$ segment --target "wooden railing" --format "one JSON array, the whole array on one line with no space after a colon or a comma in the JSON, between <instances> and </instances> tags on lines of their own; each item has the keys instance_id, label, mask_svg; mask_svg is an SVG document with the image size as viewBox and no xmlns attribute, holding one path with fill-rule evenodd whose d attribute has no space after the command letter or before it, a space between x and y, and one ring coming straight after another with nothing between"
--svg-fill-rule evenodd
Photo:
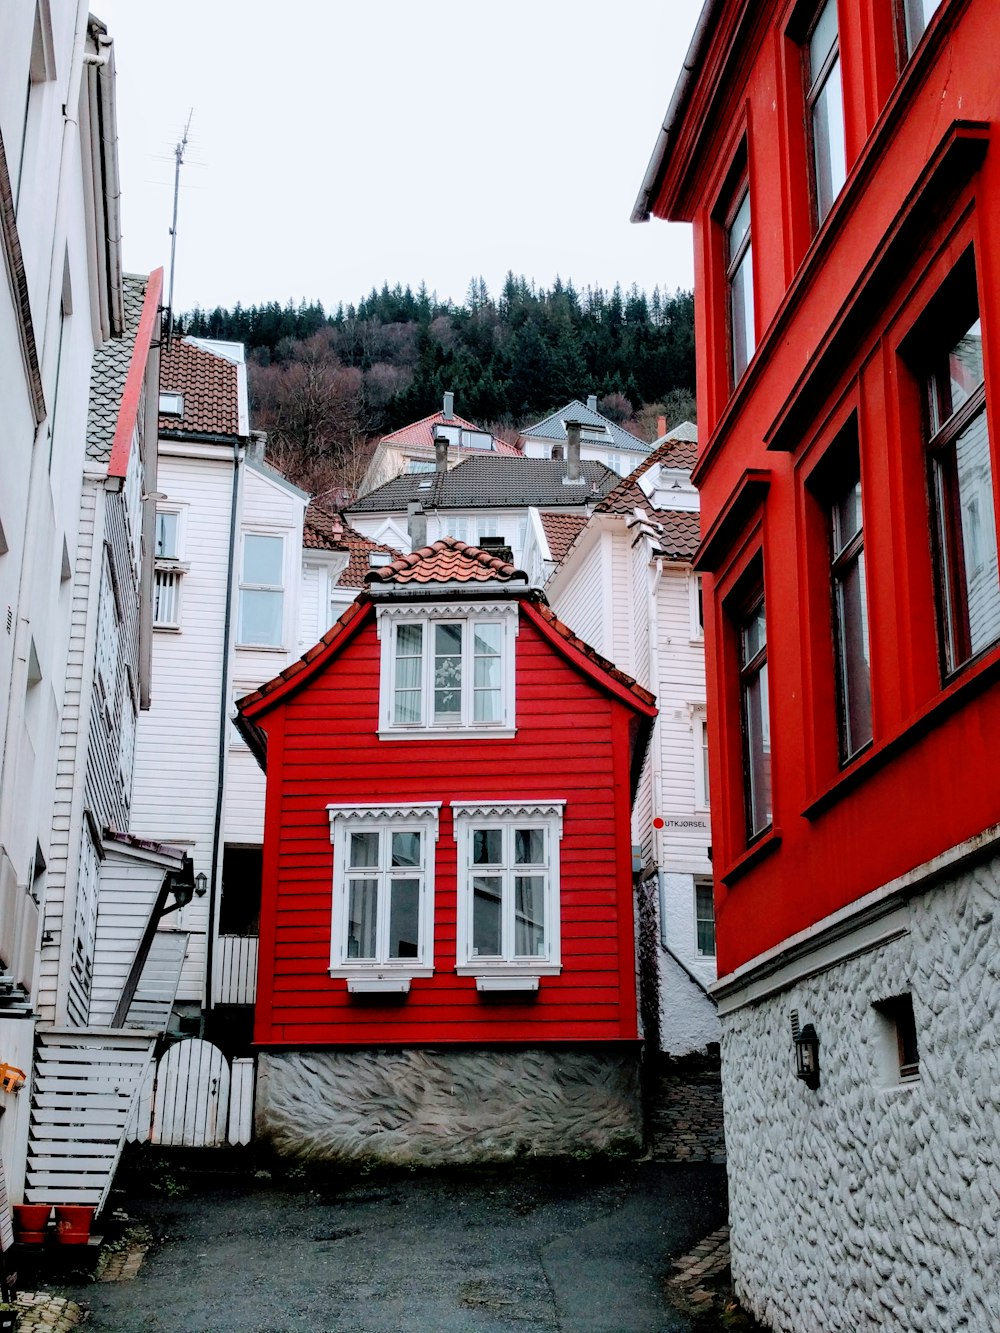
<instances>
[{"instance_id":1,"label":"wooden railing","mask_svg":"<svg viewBox=\"0 0 1000 1333\"><path fill-rule=\"evenodd\" d=\"M251 1005L255 1002L258 950L258 936L220 935L217 940L215 1003L222 1005Z\"/></svg>"}]
</instances>

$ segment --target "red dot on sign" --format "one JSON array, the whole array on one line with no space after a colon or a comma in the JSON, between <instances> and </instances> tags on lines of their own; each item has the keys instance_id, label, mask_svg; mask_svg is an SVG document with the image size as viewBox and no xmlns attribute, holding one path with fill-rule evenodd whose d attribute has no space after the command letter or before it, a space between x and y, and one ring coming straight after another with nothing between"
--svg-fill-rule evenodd
<instances>
[{"instance_id":1,"label":"red dot on sign","mask_svg":"<svg viewBox=\"0 0 1000 1333\"><path fill-rule=\"evenodd\" d=\"M664 826L664 820L659 817L655 817L652 822L655 829L662 829Z\"/></svg>"}]
</instances>

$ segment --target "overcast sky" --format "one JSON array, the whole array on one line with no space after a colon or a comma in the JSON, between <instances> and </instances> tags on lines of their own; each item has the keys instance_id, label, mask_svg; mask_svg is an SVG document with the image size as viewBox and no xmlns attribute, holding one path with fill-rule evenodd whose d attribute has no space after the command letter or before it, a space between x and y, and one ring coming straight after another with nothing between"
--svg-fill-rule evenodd
<instances>
[{"instance_id":1,"label":"overcast sky","mask_svg":"<svg viewBox=\"0 0 1000 1333\"><path fill-rule=\"evenodd\" d=\"M692 286L691 239L687 227L628 221L700 7L700 0L511 0L497 6L473 0L101 0L93 2L115 40L125 264L133 272L168 264L174 147L193 108L190 138L181 178L174 307L320 298L328 309L359 298L381 282L419 284L461 303L471 277L481 274L494 294L509 268L548 287L556 275L586 285Z\"/></svg>"}]
</instances>

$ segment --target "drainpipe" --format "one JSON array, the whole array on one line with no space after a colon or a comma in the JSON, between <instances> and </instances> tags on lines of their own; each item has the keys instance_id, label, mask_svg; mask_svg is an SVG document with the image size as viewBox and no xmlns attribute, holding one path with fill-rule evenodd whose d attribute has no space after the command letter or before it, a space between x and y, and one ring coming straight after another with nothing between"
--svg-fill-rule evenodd
<instances>
[{"instance_id":1,"label":"drainpipe","mask_svg":"<svg viewBox=\"0 0 1000 1333\"><path fill-rule=\"evenodd\" d=\"M205 1000L202 1024L203 1034L205 1018L212 1007L218 876L220 861L220 842L224 804L225 765L229 722L230 660L232 644L232 607L235 576L235 549L237 525L237 507L240 473L241 451L240 441L236 439L233 446L233 482L232 486L227 587L223 631L223 664L221 678L216 801L209 886L205 978Z\"/></svg>"}]
</instances>

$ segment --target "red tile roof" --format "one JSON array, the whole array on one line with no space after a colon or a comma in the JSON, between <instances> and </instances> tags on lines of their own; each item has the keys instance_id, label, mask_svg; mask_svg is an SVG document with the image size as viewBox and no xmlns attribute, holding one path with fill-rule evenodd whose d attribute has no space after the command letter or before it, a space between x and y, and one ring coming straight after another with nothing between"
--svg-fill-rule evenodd
<instances>
[{"instance_id":1,"label":"red tile roof","mask_svg":"<svg viewBox=\"0 0 1000 1333\"><path fill-rule=\"evenodd\" d=\"M683 440L668 440L656 450L626 477L595 506L595 512L630 515L639 509L660 531L659 546L662 554L668 558L685 561L692 560L700 541L700 516L698 512L655 508L639 484L639 479L652 467L658 465L690 472L697 458L697 447L692 442Z\"/></svg>"},{"instance_id":2,"label":"red tile roof","mask_svg":"<svg viewBox=\"0 0 1000 1333\"><path fill-rule=\"evenodd\" d=\"M464 429L481 433L481 428L454 413L449 419L439 411L421 420L412 423L382 437L383 441L396 445L424 448L433 455L435 427L442 425L458 426ZM520 450L495 437L491 437L493 451L506 454L520 455Z\"/></svg>"},{"instance_id":3,"label":"red tile roof","mask_svg":"<svg viewBox=\"0 0 1000 1333\"><path fill-rule=\"evenodd\" d=\"M369 572L365 579L368 585L457 582L463 583L496 581L507 582L517 579L527 582L527 575L513 565L480 548L469 545L453 537L445 537L412 553L403 555L388 565Z\"/></svg>"},{"instance_id":4,"label":"red tile roof","mask_svg":"<svg viewBox=\"0 0 1000 1333\"><path fill-rule=\"evenodd\" d=\"M189 432L232 435L239 435L239 378L237 364L181 338L177 338L161 350L160 369L160 389L162 393L183 394L183 415L159 414L159 432Z\"/></svg>"},{"instance_id":5,"label":"red tile roof","mask_svg":"<svg viewBox=\"0 0 1000 1333\"><path fill-rule=\"evenodd\" d=\"M572 544L586 526L589 518L581 514L543 512L539 514L551 557L556 563L561 561Z\"/></svg>"},{"instance_id":6,"label":"red tile roof","mask_svg":"<svg viewBox=\"0 0 1000 1333\"><path fill-rule=\"evenodd\" d=\"M339 586L361 589L365 586L365 578L371 567L369 557L372 552L384 553L395 559L400 553L392 548L369 539L346 523L338 512L330 511L312 500L306 509L303 534L303 544L305 548L349 552L349 562L337 581Z\"/></svg>"}]
</instances>

